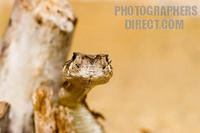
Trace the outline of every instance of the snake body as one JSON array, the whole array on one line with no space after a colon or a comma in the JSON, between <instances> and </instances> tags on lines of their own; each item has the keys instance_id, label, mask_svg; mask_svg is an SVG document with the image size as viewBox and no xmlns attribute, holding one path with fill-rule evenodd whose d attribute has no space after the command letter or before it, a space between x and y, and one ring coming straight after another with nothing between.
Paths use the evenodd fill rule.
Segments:
<instances>
[{"instance_id":1,"label":"snake body","mask_svg":"<svg viewBox=\"0 0 200 133\"><path fill-rule=\"evenodd\" d=\"M102 127L94 116L88 108L85 103L85 98L88 93L94 86L107 83L110 79L112 76L112 70L111 61L108 56L108 55L103 54L93 55L87 55L79 53L74 53L72 59L66 62L66 63L63 69L64 84L62 89L60 90L59 95L59 100L60 104L65 106L71 109L71 114L74 118L74 121L72 123L76 132L77 133L104 133L104 131Z\"/></svg>"},{"instance_id":2,"label":"snake body","mask_svg":"<svg viewBox=\"0 0 200 133\"><path fill-rule=\"evenodd\" d=\"M104 132L102 127L97 121L88 109L83 105L79 105L77 108L72 111L72 115L74 118L74 122L72 124L74 125L74 129L75 129L77 133L102 133Z\"/></svg>"}]
</instances>

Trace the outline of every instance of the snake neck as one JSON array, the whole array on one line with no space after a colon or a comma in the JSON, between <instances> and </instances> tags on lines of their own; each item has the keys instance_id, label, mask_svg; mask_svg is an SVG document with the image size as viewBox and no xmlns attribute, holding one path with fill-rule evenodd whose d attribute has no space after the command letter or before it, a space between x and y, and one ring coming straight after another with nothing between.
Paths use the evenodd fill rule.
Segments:
<instances>
[{"instance_id":1,"label":"snake neck","mask_svg":"<svg viewBox=\"0 0 200 133\"><path fill-rule=\"evenodd\" d=\"M66 81L63 85L63 88L60 89L59 94L59 101L62 105L72 108L76 108L76 106L78 106L85 102L85 99L88 93L92 88L92 86L81 84L74 84L67 82Z\"/></svg>"},{"instance_id":2,"label":"snake neck","mask_svg":"<svg viewBox=\"0 0 200 133\"><path fill-rule=\"evenodd\" d=\"M64 84L62 89L60 90L59 95L59 102L66 107L67 107L71 110L71 114L73 117L73 124L72 122L75 131L77 132L75 133L104 133L104 131L101 125L91 112L86 104L85 99L87 94L91 89L93 87L89 86L81 85L77 85L66 83L68 84Z\"/></svg>"}]
</instances>

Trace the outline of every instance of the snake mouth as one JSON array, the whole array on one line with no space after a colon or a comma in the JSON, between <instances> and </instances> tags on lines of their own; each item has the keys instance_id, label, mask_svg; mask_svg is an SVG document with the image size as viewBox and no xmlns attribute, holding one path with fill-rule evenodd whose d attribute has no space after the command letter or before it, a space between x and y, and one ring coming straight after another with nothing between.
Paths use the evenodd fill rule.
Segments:
<instances>
[{"instance_id":1,"label":"snake mouth","mask_svg":"<svg viewBox=\"0 0 200 133\"><path fill-rule=\"evenodd\" d=\"M112 77L112 73L108 74L110 75L105 75L102 77L96 77L90 76L90 77L74 76L70 75L72 76L65 76L64 79L65 80L69 82L69 83L81 85L88 86L86 85L91 86L93 86L107 83L111 78Z\"/></svg>"}]
</instances>

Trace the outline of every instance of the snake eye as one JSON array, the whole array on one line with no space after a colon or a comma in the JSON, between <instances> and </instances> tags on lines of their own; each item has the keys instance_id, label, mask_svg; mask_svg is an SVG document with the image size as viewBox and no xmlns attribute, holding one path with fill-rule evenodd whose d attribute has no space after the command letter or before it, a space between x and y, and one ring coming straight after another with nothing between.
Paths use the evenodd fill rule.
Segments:
<instances>
[{"instance_id":1,"label":"snake eye","mask_svg":"<svg viewBox=\"0 0 200 133\"><path fill-rule=\"evenodd\" d=\"M78 54L77 53L73 53L72 60L74 61L76 58Z\"/></svg>"},{"instance_id":2,"label":"snake eye","mask_svg":"<svg viewBox=\"0 0 200 133\"><path fill-rule=\"evenodd\" d=\"M109 57L109 55L106 55L106 61L109 63L113 62L112 61Z\"/></svg>"}]
</instances>

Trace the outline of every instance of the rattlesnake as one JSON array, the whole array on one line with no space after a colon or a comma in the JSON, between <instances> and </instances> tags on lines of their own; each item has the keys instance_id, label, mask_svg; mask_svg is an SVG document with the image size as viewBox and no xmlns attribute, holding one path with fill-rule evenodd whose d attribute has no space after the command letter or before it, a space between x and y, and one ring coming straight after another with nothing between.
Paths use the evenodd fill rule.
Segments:
<instances>
[{"instance_id":1,"label":"rattlesnake","mask_svg":"<svg viewBox=\"0 0 200 133\"><path fill-rule=\"evenodd\" d=\"M44 128L46 122L51 123L47 126L49 133L51 129L53 132L66 133L105 133L101 125L97 120L92 112L88 107L85 101L86 96L88 93L94 86L107 83L111 78L113 73L111 64L111 60L109 58L106 54L89 55L78 53L73 53L72 59L66 62L63 68L63 85L58 94L57 101L53 105L49 104L51 103L52 96L51 92L47 93L48 91L44 89L42 91L39 89L35 94L35 99L34 103L35 111L36 131L39 133L44 133L46 129L40 132L41 129ZM55 125L57 121L57 131L54 131ZM52 119L56 119L56 122L52 122ZM42 127L41 121L44 123ZM68 117L67 119L62 116ZM41 106L45 106L45 108ZM47 111L52 110L54 111Z\"/></svg>"}]
</instances>

